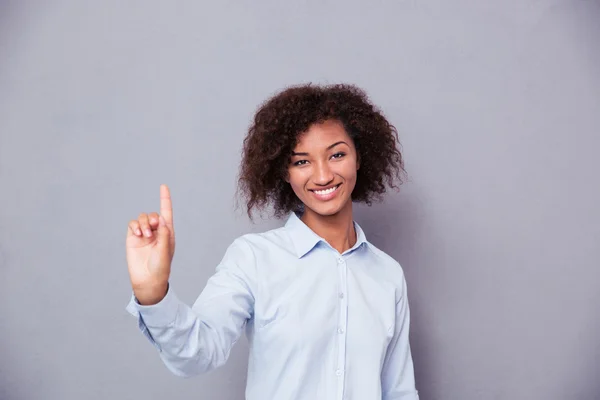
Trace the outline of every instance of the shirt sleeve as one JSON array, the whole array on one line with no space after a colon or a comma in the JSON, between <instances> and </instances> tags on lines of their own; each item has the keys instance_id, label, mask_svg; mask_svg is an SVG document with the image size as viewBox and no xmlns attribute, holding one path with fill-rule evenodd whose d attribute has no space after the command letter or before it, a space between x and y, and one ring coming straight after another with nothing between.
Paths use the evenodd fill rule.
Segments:
<instances>
[{"instance_id":1,"label":"shirt sleeve","mask_svg":"<svg viewBox=\"0 0 600 400\"><path fill-rule=\"evenodd\" d=\"M254 304L254 292L256 284L255 261L252 250L247 242L242 238L238 238L228 248L214 275L210 277L204 289L191 307L179 300L170 284L166 295L159 303L149 306L140 305L132 295L126 310L137 318L139 329L155 347L167 368L176 375L186 377L211 371L221 366L227 361L231 349L240 337L247 322L253 316Z\"/></svg>"},{"instance_id":2,"label":"shirt sleeve","mask_svg":"<svg viewBox=\"0 0 600 400\"><path fill-rule=\"evenodd\" d=\"M409 339L410 312L408 302L406 281L403 275L402 280L402 292L399 299L396 304L396 320L394 328L394 335L388 347L382 371L382 400L419 400L418 392L415 387L414 371Z\"/></svg>"}]
</instances>

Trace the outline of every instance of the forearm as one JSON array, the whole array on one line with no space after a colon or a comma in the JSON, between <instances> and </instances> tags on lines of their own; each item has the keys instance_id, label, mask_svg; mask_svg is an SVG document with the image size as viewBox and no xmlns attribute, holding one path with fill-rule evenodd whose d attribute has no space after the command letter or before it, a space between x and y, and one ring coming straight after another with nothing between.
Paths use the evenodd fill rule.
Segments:
<instances>
[{"instance_id":1,"label":"forearm","mask_svg":"<svg viewBox=\"0 0 600 400\"><path fill-rule=\"evenodd\" d=\"M394 334L388 348L382 372L383 400L418 400L418 393L416 389L413 362L409 340L410 320L410 312L408 301L406 283L403 278L402 285L402 290L400 297L396 305L396 321L394 327Z\"/></svg>"},{"instance_id":2,"label":"forearm","mask_svg":"<svg viewBox=\"0 0 600 400\"><path fill-rule=\"evenodd\" d=\"M252 317L254 305L255 270L252 260L252 250L241 240L236 240L228 249L222 261L216 268L216 272L208 281L206 286L192 307L180 301L169 286L163 298L155 304L146 306L139 304L133 296L127 307L130 313L138 318L140 329L159 351L161 357L167 367L175 374L181 376L189 376L210 371L224 364L227 360L232 347L240 337L248 319Z\"/></svg>"},{"instance_id":3,"label":"forearm","mask_svg":"<svg viewBox=\"0 0 600 400\"><path fill-rule=\"evenodd\" d=\"M131 313L139 318L139 327L146 336L157 349L161 358L168 369L176 375L186 377L210 371L224 364L230 350L226 340L222 339L215 328L202 321L200 315L187 305L179 300L173 291L169 289L166 296L159 303L149 306L144 306L137 303L133 297L128 309Z\"/></svg>"},{"instance_id":4,"label":"forearm","mask_svg":"<svg viewBox=\"0 0 600 400\"><path fill-rule=\"evenodd\" d=\"M418 392L415 390L405 392L401 393L391 393L385 394L382 396L382 400L419 400Z\"/></svg>"}]
</instances>

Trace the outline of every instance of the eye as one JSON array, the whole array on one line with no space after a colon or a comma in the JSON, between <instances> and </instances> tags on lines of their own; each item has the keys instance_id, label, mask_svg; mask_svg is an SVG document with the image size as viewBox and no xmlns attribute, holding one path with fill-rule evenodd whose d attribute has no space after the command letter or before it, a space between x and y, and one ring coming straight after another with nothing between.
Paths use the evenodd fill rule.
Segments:
<instances>
[{"instance_id":1,"label":"eye","mask_svg":"<svg viewBox=\"0 0 600 400\"><path fill-rule=\"evenodd\" d=\"M293 163L294 166L298 166L305 165L306 162L307 164L307 160L300 160Z\"/></svg>"},{"instance_id":2,"label":"eye","mask_svg":"<svg viewBox=\"0 0 600 400\"><path fill-rule=\"evenodd\" d=\"M332 155L332 158L334 158L338 159L344 157L346 154L343 152L339 152Z\"/></svg>"}]
</instances>

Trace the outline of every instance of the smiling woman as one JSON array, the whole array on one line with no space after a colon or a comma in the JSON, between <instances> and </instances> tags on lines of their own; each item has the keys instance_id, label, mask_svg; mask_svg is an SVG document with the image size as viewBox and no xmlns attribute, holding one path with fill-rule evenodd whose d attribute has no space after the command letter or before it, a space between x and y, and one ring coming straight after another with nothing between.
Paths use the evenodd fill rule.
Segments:
<instances>
[{"instance_id":1,"label":"smiling woman","mask_svg":"<svg viewBox=\"0 0 600 400\"><path fill-rule=\"evenodd\" d=\"M322 123L312 125L307 132L302 135L298 144L292 153L291 161L286 179L294 193L304 206L303 221L309 225L308 220L313 219L317 216L348 215L351 211L351 195L356 183L357 171L359 167L355 146L339 121L329 120Z\"/></svg>"},{"instance_id":2,"label":"smiling woman","mask_svg":"<svg viewBox=\"0 0 600 400\"><path fill-rule=\"evenodd\" d=\"M396 185L403 170L402 157L397 147L397 132L360 89L350 85L315 86L305 85L286 89L265 102L258 110L245 140L238 188L245 199L248 214L271 205L276 217L288 216L285 226L262 233L247 234L234 240L192 307L180 302L168 281L175 245L171 197L167 186L161 186L161 213L142 214L129 224L126 244L128 265L133 294L127 309L135 316L144 335L154 344L166 366L176 375L189 376L214 370L226 362L233 347L245 329L250 345L246 398L250 400L279 399L360 399L417 400L409 338L410 316L404 272L396 261L369 242L360 226L353 219L352 202L371 203L385 192L387 187Z\"/></svg>"},{"instance_id":3,"label":"smiling woman","mask_svg":"<svg viewBox=\"0 0 600 400\"><path fill-rule=\"evenodd\" d=\"M347 192L352 194L352 201L371 204L373 200L379 200L387 188L400 184L403 171L403 158L398 149L398 139L396 129L370 101L364 91L353 85L340 84L328 86L306 85L291 87L268 99L257 111L253 123L245 140L240 179L240 188L247 201L247 211L250 216L254 208L262 208L271 202L275 216L280 217L292 211L302 210L305 205L289 185L284 184L289 173L292 156L308 156L306 147L312 144L320 132L331 134L335 131L346 146L340 150L345 154L351 147L361 167L356 174L356 188ZM292 160L299 165L310 163L306 158L299 157ZM327 142L321 138L323 146ZM332 145L335 140L326 144Z\"/></svg>"}]
</instances>

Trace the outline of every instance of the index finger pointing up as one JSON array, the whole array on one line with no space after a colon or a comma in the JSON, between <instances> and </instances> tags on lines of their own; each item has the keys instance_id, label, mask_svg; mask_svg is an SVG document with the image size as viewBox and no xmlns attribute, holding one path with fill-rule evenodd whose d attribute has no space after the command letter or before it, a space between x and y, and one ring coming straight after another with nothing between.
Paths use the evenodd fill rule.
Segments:
<instances>
[{"instance_id":1,"label":"index finger pointing up","mask_svg":"<svg viewBox=\"0 0 600 400\"><path fill-rule=\"evenodd\" d=\"M173 225L173 214L172 203L169 188L164 184L160 186L160 213L165 220L167 226L171 229Z\"/></svg>"}]
</instances>

